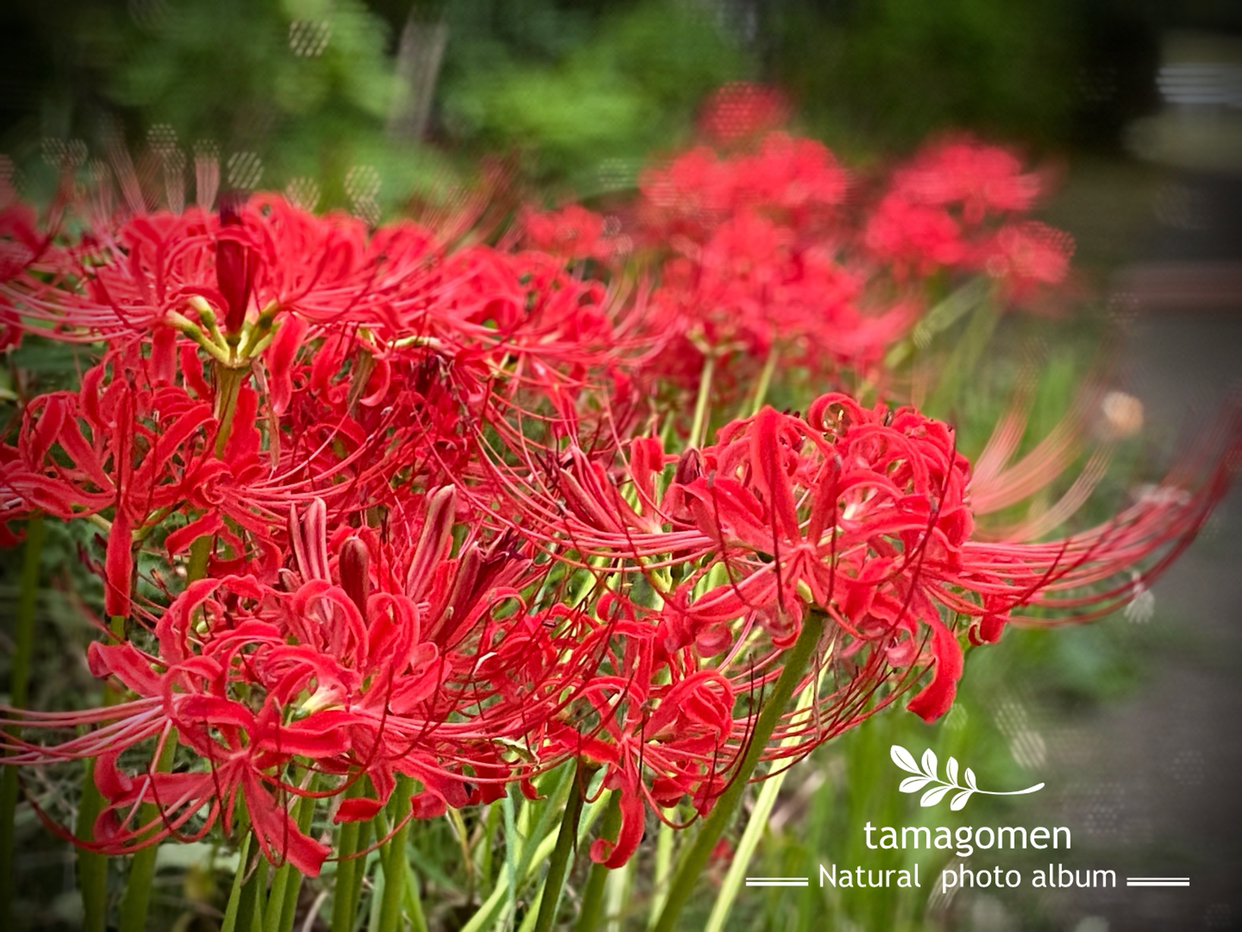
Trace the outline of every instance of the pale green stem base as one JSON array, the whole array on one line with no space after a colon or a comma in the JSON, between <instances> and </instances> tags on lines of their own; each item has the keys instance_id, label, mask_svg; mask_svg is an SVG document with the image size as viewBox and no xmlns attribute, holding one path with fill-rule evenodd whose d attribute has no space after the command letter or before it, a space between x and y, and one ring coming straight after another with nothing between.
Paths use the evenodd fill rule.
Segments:
<instances>
[{"instance_id":1,"label":"pale green stem base","mask_svg":"<svg viewBox=\"0 0 1242 932\"><path fill-rule=\"evenodd\" d=\"M705 356L704 366L701 374L693 420L688 443L688 448L699 449L704 442L708 427L709 413L709 403L716 361L713 355L709 354Z\"/></svg>"}]
</instances>

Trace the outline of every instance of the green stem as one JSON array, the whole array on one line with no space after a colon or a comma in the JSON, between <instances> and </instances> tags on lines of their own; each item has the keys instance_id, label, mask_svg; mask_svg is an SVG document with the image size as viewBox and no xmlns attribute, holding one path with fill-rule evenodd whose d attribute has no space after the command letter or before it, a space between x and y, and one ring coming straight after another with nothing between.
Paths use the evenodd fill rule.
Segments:
<instances>
[{"instance_id":1,"label":"green stem","mask_svg":"<svg viewBox=\"0 0 1242 932\"><path fill-rule=\"evenodd\" d=\"M513 852L512 860L507 865L510 882L510 912L515 912L518 882L526 878L535 866L548 858L548 850L535 859L535 842L546 842L550 849L554 842L552 836L557 813L562 812L573 786L574 768L567 763L546 776L539 787L542 797L536 804L524 799L522 809L515 819L511 818L513 794L519 793L514 785L510 785L511 792L505 793L510 806L506 809L506 858L509 862L509 850Z\"/></svg>"},{"instance_id":2,"label":"green stem","mask_svg":"<svg viewBox=\"0 0 1242 932\"><path fill-rule=\"evenodd\" d=\"M511 916L515 914L518 883L520 837L517 830L514 796L515 789L511 786L506 786L506 791L502 802L505 836L505 876L509 911Z\"/></svg>"},{"instance_id":3,"label":"green stem","mask_svg":"<svg viewBox=\"0 0 1242 932\"><path fill-rule=\"evenodd\" d=\"M384 875L384 884L377 932L396 932L400 929L406 872L405 865L407 858L406 849L410 827L409 820L414 784L413 779L403 775L399 777L392 804L394 823L401 825L384 847L380 858Z\"/></svg>"},{"instance_id":4,"label":"green stem","mask_svg":"<svg viewBox=\"0 0 1242 932\"><path fill-rule=\"evenodd\" d=\"M690 897L696 881L702 874L720 837L734 816L747 786L794 692L804 675L824 630L823 616L813 611L807 617L797 641L784 657L784 667L771 695L765 701L750 738L749 747L729 785L718 799L699 833L683 858L671 884L665 906L653 932L674 932L679 917Z\"/></svg>"},{"instance_id":5,"label":"green stem","mask_svg":"<svg viewBox=\"0 0 1242 932\"><path fill-rule=\"evenodd\" d=\"M403 863L406 875L404 892L405 906L411 922L412 932L428 932L428 926L421 900L421 890L412 864L408 858L404 858Z\"/></svg>"},{"instance_id":6,"label":"green stem","mask_svg":"<svg viewBox=\"0 0 1242 932\"><path fill-rule=\"evenodd\" d=\"M500 821L502 817L501 807L495 803L491 803L488 807L483 838L484 842L478 846L480 850L478 872L478 882L480 886L485 886L491 882L493 873L494 852L499 845L499 840L495 844L487 843L494 839L498 839Z\"/></svg>"},{"instance_id":7,"label":"green stem","mask_svg":"<svg viewBox=\"0 0 1242 932\"><path fill-rule=\"evenodd\" d=\"M580 912L575 932L596 932L600 923L605 896L606 882L611 870L603 864L598 862L593 863L583 892ZM621 827L621 816L619 804L620 796L615 790L610 795L602 829L602 836L608 838L616 837Z\"/></svg>"},{"instance_id":8,"label":"green stem","mask_svg":"<svg viewBox=\"0 0 1242 932\"><path fill-rule=\"evenodd\" d=\"M28 521L16 615L10 685L10 704L15 708L23 708L27 703L34 640L35 622L45 530L43 515L36 515ZM0 927L13 928L12 907L15 889L14 862L16 804L19 794L18 771L12 767L4 767L0 783Z\"/></svg>"},{"instance_id":9,"label":"green stem","mask_svg":"<svg viewBox=\"0 0 1242 932\"><path fill-rule=\"evenodd\" d=\"M79 890L82 896L84 914L83 929L87 932L104 932L107 926L108 872L108 859L105 855L80 847L77 854ZM105 800L94 779L95 760L91 759L87 763L75 832L78 838L87 841L92 840L96 823L105 806ZM103 687L103 706L108 707L117 704L121 698L121 693L106 682ZM119 639L124 637L124 617L115 616L110 619L110 629Z\"/></svg>"},{"instance_id":10,"label":"green stem","mask_svg":"<svg viewBox=\"0 0 1242 932\"><path fill-rule=\"evenodd\" d=\"M336 878L333 886L334 898L331 925L331 932L352 932L358 912L360 884L355 888L354 880L362 865L358 856L361 846L362 822L353 821L342 824L338 837ZM360 776L349 787L345 794L347 800L361 797L365 793L366 781Z\"/></svg>"},{"instance_id":11,"label":"green stem","mask_svg":"<svg viewBox=\"0 0 1242 932\"><path fill-rule=\"evenodd\" d=\"M363 886L371 861L370 856L363 856L355 860L357 865L352 875L352 885L347 892L350 903L361 904ZM358 851L365 850L370 844L375 828L375 822L367 822L360 825L359 834ZM352 920L345 928L347 932L356 926ZM358 910L356 905L352 919L356 918Z\"/></svg>"},{"instance_id":12,"label":"green stem","mask_svg":"<svg viewBox=\"0 0 1242 932\"><path fill-rule=\"evenodd\" d=\"M922 408L937 417L946 417L959 398L962 387L977 369L977 364L991 339L999 320L999 310L995 302L981 299L976 305L965 329L960 336L952 352L941 369L941 380Z\"/></svg>"},{"instance_id":13,"label":"green stem","mask_svg":"<svg viewBox=\"0 0 1242 932\"><path fill-rule=\"evenodd\" d=\"M353 877L359 867L357 853L359 849L358 844L361 826L358 822L349 822L342 826L338 839L336 877L333 885L334 897L331 925L331 932L349 932L353 927L358 908L357 900L350 896L354 888Z\"/></svg>"},{"instance_id":14,"label":"green stem","mask_svg":"<svg viewBox=\"0 0 1242 932\"><path fill-rule=\"evenodd\" d=\"M707 426L709 401L714 374L715 364L715 356L709 353L705 357L704 366L701 374L693 420L687 448L699 449L704 442Z\"/></svg>"},{"instance_id":15,"label":"green stem","mask_svg":"<svg viewBox=\"0 0 1242 932\"><path fill-rule=\"evenodd\" d=\"M187 584L206 577L209 560L214 544L214 535L205 535L195 539L191 544L187 568Z\"/></svg>"},{"instance_id":16,"label":"green stem","mask_svg":"<svg viewBox=\"0 0 1242 932\"><path fill-rule=\"evenodd\" d=\"M83 928L87 932L105 932L107 926L108 860L103 854L80 848L77 853L78 886L82 897L84 913ZM75 831L79 839L92 839L95 823L104 806L103 797L94 781L95 760L88 761Z\"/></svg>"},{"instance_id":17,"label":"green stem","mask_svg":"<svg viewBox=\"0 0 1242 932\"><path fill-rule=\"evenodd\" d=\"M214 413L219 425L214 450L216 458L223 457L233 425L240 391L251 371L248 364L242 367L229 366L217 363L214 369L216 376L216 389Z\"/></svg>"},{"instance_id":18,"label":"green stem","mask_svg":"<svg viewBox=\"0 0 1242 932\"><path fill-rule=\"evenodd\" d=\"M541 902L534 932L548 932L553 926L561 894L576 845L577 830L581 815L586 787L592 769L579 758L576 764L575 783L569 794L549 868L543 884Z\"/></svg>"},{"instance_id":19,"label":"green stem","mask_svg":"<svg viewBox=\"0 0 1242 932\"><path fill-rule=\"evenodd\" d=\"M730 910L737 897L758 844L768 825L770 815L789 771L785 769L779 773L766 779L759 793L745 830L734 854L728 872L714 901L705 932L723 932ZM818 681L813 681L800 695L797 707L800 713L808 710L814 701L820 685ZM782 742L782 746L789 747L799 742L801 736L793 735Z\"/></svg>"},{"instance_id":20,"label":"green stem","mask_svg":"<svg viewBox=\"0 0 1242 932\"><path fill-rule=\"evenodd\" d=\"M303 874L287 861L277 870L273 883L264 920L264 932L289 932L292 928L295 918L297 900L304 878ZM295 819L299 830L304 834L309 833L317 800L312 797L302 796L297 802L295 808ZM309 791L315 791L319 782L311 777L304 787Z\"/></svg>"},{"instance_id":21,"label":"green stem","mask_svg":"<svg viewBox=\"0 0 1242 932\"><path fill-rule=\"evenodd\" d=\"M492 926L506 901L510 899L510 880L507 872L503 872L498 879L496 886L471 919L461 928L459 932L479 932ZM520 885L534 869L535 865L550 857L556 841L550 835L531 847L530 857L522 859L526 866L517 868L516 881ZM606 801L601 797L586 807L580 822L578 837L579 844L584 843L586 835L603 810Z\"/></svg>"},{"instance_id":22,"label":"green stem","mask_svg":"<svg viewBox=\"0 0 1242 932\"><path fill-rule=\"evenodd\" d=\"M281 932L282 922L287 890L291 887L291 874L294 870L290 864L286 863L275 869L269 891L266 906L263 913L262 932Z\"/></svg>"},{"instance_id":23,"label":"green stem","mask_svg":"<svg viewBox=\"0 0 1242 932\"><path fill-rule=\"evenodd\" d=\"M606 928L607 932L621 932L629 910L627 905L630 900L636 861L632 858L623 865L610 871L605 881L605 898Z\"/></svg>"},{"instance_id":24,"label":"green stem","mask_svg":"<svg viewBox=\"0 0 1242 932\"><path fill-rule=\"evenodd\" d=\"M770 350L754 394L750 408L750 416L757 414L764 404L780 354L778 348L774 344Z\"/></svg>"},{"instance_id":25,"label":"green stem","mask_svg":"<svg viewBox=\"0 0 1242 932\"><path fill-rule=\"evenodd\" d=\"M159 845L151 844L136 853L133 858L122 901L119 932L141 932L145 929L156 866ZM158 772L168 772L171 768L177 744L175 732L170 730L154 768ZM141 811L141 823L146 824L159 818L159 808L153 804L145 804Z\"/></svg>"},{"instance_id":26,"label":"green stem","mask_svg":"<svg viewBox=\"0 0 1242 932\"><path fill-rule=\"evenodd\" d=\"M649 925L653 925L657 919L667 897L668 883L671 873L674 842L674 827L662 820L659 827L656 842L654 882L651 903ZM676 820L675 807L672 819Z\"/></svg>"},{"instance_id":27,"label":"green stem","mask_svg":"<svg viewBox=\"0 0 1242 932\"><path fill-rule=\"evenodd\" d=\"M240 905L242 890L244 886L252 837L252 833L246 832L238 856L238 865L234 877L221 928L221 932L235 932L238 913Z\"/></svg>"},{"instance_id":28,"label":"green stem","mask_svg":"<svg viewBox=\"0 0 1242 932\"><path fill-rule=\"evenodd\" d=\"M918 351L926 348L935 336L949 327L969 312L985 299L990 287L986 279L979 278L972 280L947 296L930 309L914 328L909 337L891 348L885 356L884 369L891 372L896 370Z\"/></svg>"},{"instance_id":29,"label":"green stem","mask_svg":"<svg viewBox=\"0 0 1242 932\"><path fill-rule=\"evenodd\" d=\"M159 845L153 844L135 853L132 861L122 902L119 932L142 932L146 928ZM203 536L192 542L187 571L187 584L206 577L213 540L212 536ZM167 773L172 769L177 745L177 732L171 729L166 736L160 756L154 765L154 772ZM153 804L143 805L141 818L144 825L159 817L159 808ZM124 618L113 618L113 633L119 638L124 637Z\"/></svg>"},{"instance_id":30,"label":"green stem","mask_svg":"<svg viewBox=\"0 0 1242 932\"><path fill-rule=\"evenodd\" d=\"M255 866L244 883L238 905L237 919L240 932L255 932L262 929L262 911L263 893L267 888L268 861L260 852L255 860Z\"/></svg>"}]
</instances>

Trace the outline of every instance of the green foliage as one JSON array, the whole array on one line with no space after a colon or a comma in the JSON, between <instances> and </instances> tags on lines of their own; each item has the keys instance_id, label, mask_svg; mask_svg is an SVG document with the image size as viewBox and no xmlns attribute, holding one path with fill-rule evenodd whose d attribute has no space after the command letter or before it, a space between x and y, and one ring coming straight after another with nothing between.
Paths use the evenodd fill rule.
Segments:
<instances>
[{"instance_id":1,"label":"green foliage","mask_svg":"<svg viewBox=\"0 0 1242 932\"><path fill-rule=\"evenodd\" d=\"M714 23L689 5L653 1L590 23L579 13L561 12L553 4L522 3L523 14L489 28L482 4L467 4L450 19L451 42L445 67L444 118L449 134L479 149L517 150L523 157L523 167L542 180L570 179L583 189L597 186L600 167L610 161L636 161L653 148L665 146L683 134L697 106L715 87L748 74L747 58Z\"/></svg>"},{"instance_id":2,"label":"green foliage","mask_svg":"<svg viewBox=\"0 0 1242 932\"><path fill-rule=\"evenodd\" d=\"M39 164L39 138L83 138L94 156L107 157L115 128L121 130L144 184L154 178L152 157L170 150L179 153L161 169L179 175L194 201L194 154L204 152L220 158L222 187L281 189L298 178L313 181L319 209L342 207L360 209L359 196L389 212L415 199L430 200L461 177L447 159L390 136L386 129L397 85L392 38L385 22L357 0L199 0L176 3L72 3L57 23L41 23L31 10L20 19L41 35L57 62L54 74L37 83L40 115L37 128L28 121L12 127L3 146L20 161L24 176L43 189L55 184L55 169ZM378 190L350 183L351 172L378 178Z\"/></svg>"},{"instance_id":3,"label":"green foliage","mask_svg":"<svg viewBox=\"0 0 1242 932\"><path fill-rule=\"evenodd\" d=\"M953 813L946 800L927 809L919 806L919 793L905 794L897 789L904 774L892 765L888 749L896 743L918 755L929 747L943 763L950 755L976 771L989 789L1017 789L1057 775L1040 759L1048 722L1064 723L1068 717L1129 691L1142 681L1145 670L1142 660L1160 646L1161 633L1118 617L1087 628L1055 631L1010 629L1000 644L970 653L962 689L950 714L933 726L896 707L824 746L791 773L773 816L777 829L767 833L747 874L757 876L810 876L808 891L751 891L736 902L728 928L789 932L830 928L929 930L955 927L952 920L966 911L932 897L940 874L956 855L950 850L868 848L864 825L904 827L1050 825L1058 805L1059 787L1052 783L1041 793L1013 798L974 796L963 811ZM820 864L826 867L919 871L920 889L876 889L818 886ZM1034 851L977 852L971 866L1044 866ZM1016 893L1024 928L1040 927L1040 906ZM710 903L700 904L704 917Z\"/></svg>"},{"instance_id":4,"label":"green foliage","mask_svg":"<svg viewBox=\"0 0 1242 932\"><path fill-rule=\"evenodd\" d=\"M392 74L383 54L386 38L380 24L360 3L289 0L281 4L224 0L211 4L184 4L148 20L146 27L117 25L132 52L118 63L109 90L118 103L141 109L151 122L167 122L184 137L197 140L223 131L232 142L252 137L268 121L282 121L317 112L331 112L346 121L361 124L385 117L392 88ZM322 52L309 54L322 41Z\"/></svg>"},{"instance_id":5,"label":"green foliage","mask_svg":"<svg viewBox=\"0 0 1242 932\"><path fill-rule=\"evenodd\" d=\"M1080 35L1069 0L1027 5L1014 0L947 0L933 4L912 4L894 0L861 0L829 7L808 2L783 4L774 12L769 23L770 61L775 79L793 93L806 119L844 147L911 147L933 132L967 127L1003 138L1047 141L1065 136L1075 99L1074 76Z\"/></svg>"}]
</instances>

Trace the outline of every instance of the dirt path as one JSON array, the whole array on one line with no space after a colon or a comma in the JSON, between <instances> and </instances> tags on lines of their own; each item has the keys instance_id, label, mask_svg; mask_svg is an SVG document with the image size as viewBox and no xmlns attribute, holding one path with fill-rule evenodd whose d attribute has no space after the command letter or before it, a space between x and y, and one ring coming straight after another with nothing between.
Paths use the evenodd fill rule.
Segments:
<instances>
[{"instance_id":1,"label":"dirt path","mask_svg":"<svg viewBox=\"0 0 1242 932\"><path fill-rule=\"evenodd\" d=\"M1167 645L1153 661L1145 686L1124 700L1104 706L1080 721L1050 725L1049 746L1064 789L1056 805L1065 823L1075 827L1076 863L1117 869L1119 887L1050 896L1048 904L1069 931L1242 929L1242 488L1235 487L1183 560L1155 585L1156 612L1149 624L1166 626ZM1151 259L1120 276L1121 305L1133 314L1125 357L1128 388L1144 402L1150 428L1175 447L1220 417L1223 398L1242 391L1242 289L1231 290L1230 282L1242 282L1242 179L1184 175L1170 180L1170 189L1189 209L1161 227L1148 250ZM1125 886L1125 876L1190 876L1190 888L1138 888Z\"/></svg>"}]
</instances>

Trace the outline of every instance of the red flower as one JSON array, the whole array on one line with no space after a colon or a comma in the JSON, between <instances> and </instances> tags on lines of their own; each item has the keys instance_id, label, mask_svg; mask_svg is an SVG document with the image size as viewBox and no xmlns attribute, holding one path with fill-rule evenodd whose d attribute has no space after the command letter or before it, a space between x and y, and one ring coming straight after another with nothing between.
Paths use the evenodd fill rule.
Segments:
<instances>
[{"instance_id":1,"label":"red flower","mask_svg":"<svg viewBox=\"0 0 1242 932\"><path fill-rule=\"evenodd\" d=\"M704 106L699 121L699 131L711 141L727 144L747 139L772 129L784 123L789 117L789 106L780 93L774 89L744 82L733 82L723 86L712 95Z\"/></svg>"},{"instance_id":2,"label":"red flower","mask_svg":"<svg viewBox=\"0 0 1242 932\"><path fill-rule=\"evenodd\" d=\"M578 728L553 728L549 734L552 755L561 750L605 767L604 787L619 791L622 821L617 839L598 839L591 848L592 859L613 869L627 862L642 841L647 806L659 812L688 796L700 813L706 813L728 784L728 775L742 747L736 736L733 710L738 700L730 681L716 671L685 669L659 648L654 629L631 602L606 596L597 609L605 624L599 636L578 647L597 655L598 672L589 677L573 712L583 718Z\"/></svg>"},{"instance_id":3,"label":"red flower","mask_svg":"<svg viewBox=\"0 0 1242 932\"><path fill-rule=\"evenodd\" d=\"M459 559L448 559L455 499L451 487L429 497L423 526L408 548L390 549L373 533L356 534L343 527L329 545L327 511L319 501L293 522L294 567L281 572L279 588L250 575L194 581L157 619L158 650L148 655L129 643L92 646L89 659L96 675L114 677L138 699L93 712L18 719L27 727L103 726L99 731L47 749L23 746L23 754L5 762L35 764L85 757L99 757L95 780L106 801L91 844L105 853L126 853L171 836L203 837L216 824L231 833L242 799L264 854L275 863L285 858L309 876L317 873L330 850L298 829L288 809L292 799L336 797L358 779L367 778L374 795L341 803L337 820L368 818L391 797L399 773L418 779L424 788L414 800L414 817L430 817L478 798L469 783L515 779L515 771L500 769L508 747L526 739L564 695L563 680L548 688L532 682L515 692L512 667L530 659L510 653L506 664L487 648L503 643L507 629L522 629L524 618L496 618L495 609L518 596L509 586L530 564L505 552L489 554L468 540ZM171 732L197 763L171 774L131 763L143 742L158 734L168 741ZM313 792L296 775L308 772L325 774L330 785ZM144 823L138 813L152 803L160 814Z\"/></svg>"}]
</instances>

